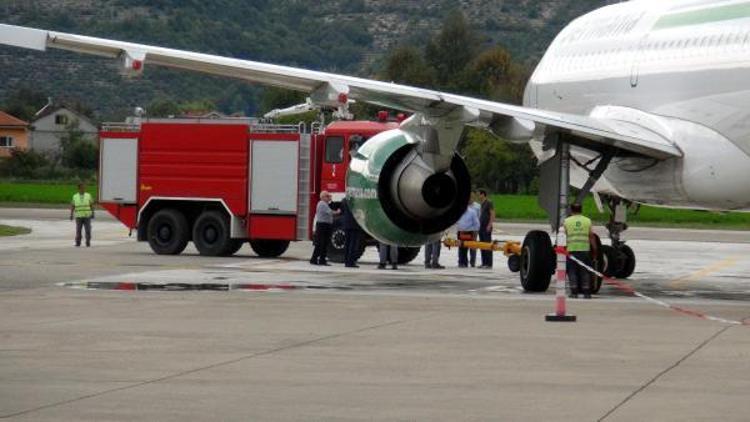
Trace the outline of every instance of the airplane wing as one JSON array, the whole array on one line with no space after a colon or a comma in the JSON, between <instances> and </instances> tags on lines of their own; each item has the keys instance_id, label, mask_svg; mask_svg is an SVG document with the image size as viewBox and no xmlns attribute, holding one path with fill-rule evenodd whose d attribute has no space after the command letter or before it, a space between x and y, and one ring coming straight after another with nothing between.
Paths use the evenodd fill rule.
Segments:
<instances>
[{"instance_id":1,"label":"airplane wing","mask_svg":"<svg viewBox=\"0 0 750 422\"><path fill-rule=\"evenodd\" d=\"M473 124L479 126L489 126L497 122L506 122L510 119L526 127L530 126L528 122L551 127L574 136L586 144L599 148L608 146L649 157L664 159L682 156L682 152L669 140L641 126L622 121L534 109L380 81L212 55L64 33L0 24L0 44L45 51L48 47L118 59L126 73L141 73L145 63L173 68L184 69L239 79L262 84L311 93L314 102L324 105L334 105L343 98L356 100L410 112L417 112L429 117L440 117L462 107L478 117Z\"/></svg>"}]
</instances>

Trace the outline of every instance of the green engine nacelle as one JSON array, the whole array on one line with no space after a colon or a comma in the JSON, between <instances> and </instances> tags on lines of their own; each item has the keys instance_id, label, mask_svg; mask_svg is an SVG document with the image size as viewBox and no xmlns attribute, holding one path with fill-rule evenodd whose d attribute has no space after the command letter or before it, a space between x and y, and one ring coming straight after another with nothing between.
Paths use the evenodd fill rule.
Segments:
<instances>
[{"instance_id":1,"label":"green engine nacelle","mask_svg":"<svg viewBox=\"0 0 750 422\"><path fill-rule=\"evenodd\" d=\"M453 156L449 171L434 172L416 151L418 142L411 133L398 129L381 133L368 140L353 156L347 176L347 196L350 200L352 213L363 230L380 242L402 246L417 247L440 239L444 231L455 223L466 209L471 191L470 175L462 159L458 154Z\"/></svg>"}]
</instances>

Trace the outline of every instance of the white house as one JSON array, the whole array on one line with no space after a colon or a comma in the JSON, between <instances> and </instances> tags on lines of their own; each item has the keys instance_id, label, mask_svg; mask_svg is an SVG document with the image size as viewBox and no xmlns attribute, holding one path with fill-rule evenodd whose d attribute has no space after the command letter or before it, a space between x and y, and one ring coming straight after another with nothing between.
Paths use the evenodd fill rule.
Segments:
<instances>
[{"instance_id":1,"label":"white house","mask_svg":"<svg viewBox=\"0 0 750 422\"><path fill-rule=\"evenodd\" d=\"M85 116L64 105L55 105L50 103L37 112L31 123L31 127L30 148L41 153L53 153L59 151L61 143L61 139L66 135L69 124L77 121L79 130L83 132L84 136L92 142L96 142L98 131L97 126Z\"/></svg>"}]
</instances>

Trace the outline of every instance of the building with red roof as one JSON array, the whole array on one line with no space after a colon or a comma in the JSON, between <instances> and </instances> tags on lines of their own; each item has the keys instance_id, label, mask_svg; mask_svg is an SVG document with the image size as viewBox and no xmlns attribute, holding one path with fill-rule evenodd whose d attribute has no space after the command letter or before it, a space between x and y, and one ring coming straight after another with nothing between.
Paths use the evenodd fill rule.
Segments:
<instances>
[{"instance_id":1,"label":"building with red roof","mask_svg":"<svg viewBox=\"0 0 750 422\"><path fill-rule=\"evenodd\" d=\"M10 157L13 150L24 150L28 149L29 141L29 123L15 117L0 110L0 158Z\"/></svg>"}]
</instances>

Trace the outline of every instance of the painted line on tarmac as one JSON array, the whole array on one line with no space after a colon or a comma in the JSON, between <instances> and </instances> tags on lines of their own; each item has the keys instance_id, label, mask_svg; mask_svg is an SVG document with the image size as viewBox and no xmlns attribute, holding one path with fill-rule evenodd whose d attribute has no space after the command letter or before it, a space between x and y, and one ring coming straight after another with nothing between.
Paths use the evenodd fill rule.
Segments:
<instances>
[{"instance_id":1,"label":"painted line on tarmac","mask_svg":"<svg viewBox=\"0 0 750 422\"><path fill-rule=\"evenodd\" d=\"M559 247L555 248L556 253L563 254L591 273L601 278L607 284L612 286L625 293L631 294L648 302L671 310L681 314L715 322L734 325L750 326L750 320L746 319L741 321L735 320L731 320L711 315L692 309L670 304L661 300L651 297L640 292L630 285L603 274L577 259L576 257L569 254L565 248Z\"/></svg>"},{"instance_id":2,"label":"painted line on tarmac","mask_svg":"<svg viewBox=\"0 0 750 422\"><path fill-rule=\"evenodd\" d=\"M674 288L681 288L686 284L699 278L733 266L738 262L739 256L734 256L724 259L702 269L690 274L679 277L669 282L669 287Z\"/></svg>"}]
</instances>

